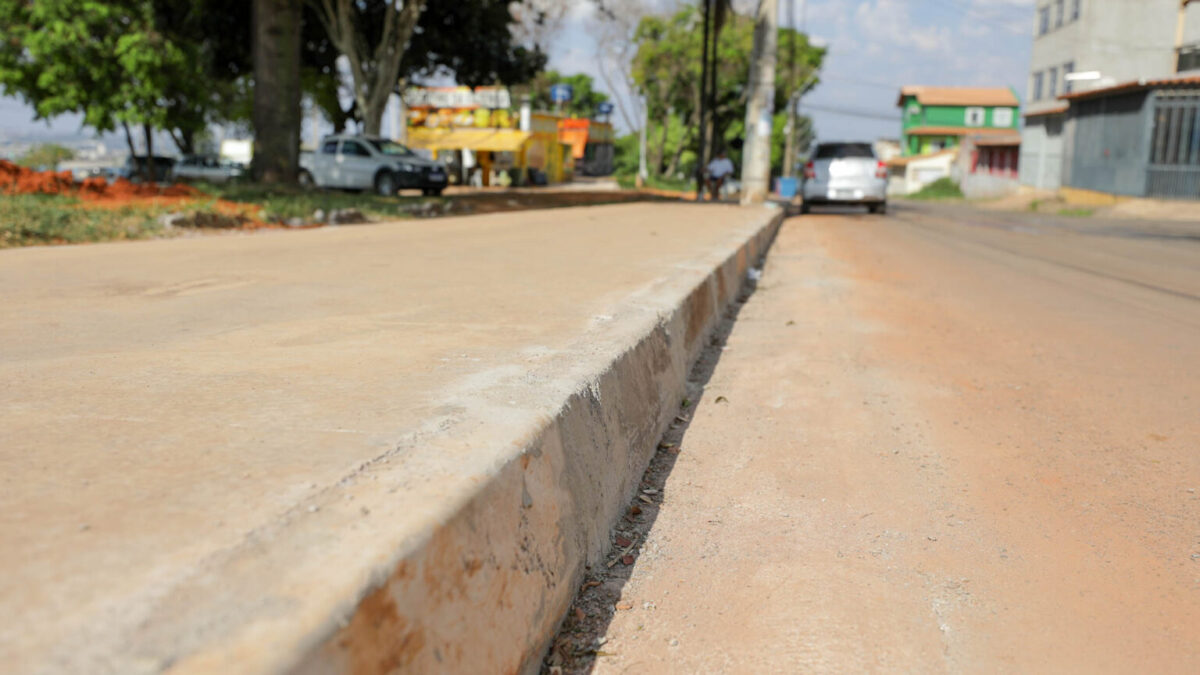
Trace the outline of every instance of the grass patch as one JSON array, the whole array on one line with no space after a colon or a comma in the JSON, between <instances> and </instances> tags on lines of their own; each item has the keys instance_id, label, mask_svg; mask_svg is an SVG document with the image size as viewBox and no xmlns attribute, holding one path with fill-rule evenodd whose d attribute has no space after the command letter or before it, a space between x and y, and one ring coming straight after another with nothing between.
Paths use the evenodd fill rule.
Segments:
<instances>
[{"instance_id":1,"label":"grass patch","mask_svg":"<svg viewBox=\"0 0 1200 675\"><path fill-rule=\"evenodd\" d=\"M655 189L688 192L696 190L694 180L686 178L681 179L666 177L661 177L650 175L645 182L645 187ZM618 185L623 189L636 189L636 174L619 174L615 176Z\"/></svg>"},{"instance_id":2,"label":"grass patch","mask_svg":"<svg viewBox=\"0 0 1200 675\"><path fill-rule=\"evenodd\" d=\"M1058 210L1057 214L1063 216L1082 217L1091 217L1094 213L1094 209L1084 208L1063 208Z\"/></svg>"},{"instance_id":3,"label":"grass patch","mask_svg":"<svg viewBox=\"0 0 1200 675\"><path fill-rule=\"evenodd\" d=\"M268 222L285 222L291 219L298 219L308 222L316 211L320 210L327 214L334 210L345 209L357 209L368 217L381 218L392 218L410 213L415 205L430 201L439 202L442 197L384 197L369 192L353 193L331 190L304 190L297 187L277 186L235 182L222 184L199 183L195 185L201 191L216 198L239 203L254 204L263 207L259 217Z\"/></svg>"},{"instance_id":4,"label":"grass patch","mask_svg":"<svg viewBox=\"0 0 1200 675\"><path fill-rule=\"evenodd\" d=\"M910 199L931 200L943 200L962 199L964 195L960 188L958 183L947 177L943 177L925 186L921 190L906 196Z\"/></svg>"},{"instance_id":5,"label":"grass patch","mask_svg":"<svg viewBox=\"0 0 1200 675\"><path fill-rule=\"evenodd\" d=\"M159 235L164 230L157 217L165 211L159 208L131 207L112 209L81 208L76 198L57 195L0 195L0 248L61 243L77 243L149 238Z\"/></svg>"}]
</instances>

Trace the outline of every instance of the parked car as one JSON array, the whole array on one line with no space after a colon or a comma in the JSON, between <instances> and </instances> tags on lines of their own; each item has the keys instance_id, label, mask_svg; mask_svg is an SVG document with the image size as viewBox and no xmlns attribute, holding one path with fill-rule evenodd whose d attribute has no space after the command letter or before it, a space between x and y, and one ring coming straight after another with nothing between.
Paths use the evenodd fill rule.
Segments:
<instances>
[{"instance_id":1,"label":"parked car","mask_svg":"<svg viewBox=\"0 0 1200 675\"><path fill-rule=\"evenodd\" d=\"M887 166L877 158L870 143L829 142L817 144L804 170L802 213L808 213L812 206L834 204L866 205L872 213L885 213L887 204Z\"/></svg>"},{"instance_id":2,"label":"parked car","mask_svg":"<svg viewBox=\"0 0 1200 675\"><path fill-rule=\"evenodd\" d=\"M402 189L420 189L426 195L440 195L448 183L448 174L445 166L436 161L421 157L401 144L381 137L354 135L334 135L323 138L318 152L301 155L299 179L302 185L330 188L372 190L381 195L391 195Z\"/></svg>"},{"instance_id":3,"label":"parked car","mask_svg":"<svg viewBox=\"0 0 1200 675\"><path fill-rule=\"evenodd\" d=\"M226 182L242 178L245 174L245 167L235 162L224 160L212 155L186 155L173 166L172 175L174 180L201 180L213 182Z\"/></svg>"},{"instance_id":4,"label":"parked car","mask_svg":"<svg viewBox=\"0 0 1200 675\"><path fill-rule=\"evenodd\" d=\"M147 156L130 156L121 171L121 176L135 183L143 181L145 177L144 171L147 161ZM170 180L171 172L175 162L175 158L162 156L154 156L152 163L152 176L153 182L166 182Z\"/></svg>"}]
</instances>

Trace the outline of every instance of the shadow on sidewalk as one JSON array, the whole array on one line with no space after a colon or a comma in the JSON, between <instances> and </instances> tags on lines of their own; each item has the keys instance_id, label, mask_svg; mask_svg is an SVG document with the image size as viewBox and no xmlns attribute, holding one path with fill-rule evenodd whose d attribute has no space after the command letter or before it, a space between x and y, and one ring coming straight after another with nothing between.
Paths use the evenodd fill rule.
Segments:
<instances>
[{"instance_id":1,"label":"shadow on sidewalk","mask_svg":"<svg viewBox=\"0 0 1200 675\"><path fill-rule=\"evenodd\" d=\"M752 276L744 279L742 289L726 311L688 375L686 390L688 395L681 403L676 417L658 444L657 450L640 482L637 495L626 507L623 516L611 531L611 549L602 563L588 568L584 581L542 663L542 675L560 675L590 673L599 658L605 657L604 636L616 612L632 609L632 605L620 600L624 587L632 576L636 561L659 513L661 503L666 495L666 482L680 454L688 452L684 440L695 410L703 403L711 405L716 402L704 401L704 393L722 355L724 347L742 308L757 289L757 280ZM755 261L755 270L761 270L764 260Z\"/></svg>"}]
</instances>

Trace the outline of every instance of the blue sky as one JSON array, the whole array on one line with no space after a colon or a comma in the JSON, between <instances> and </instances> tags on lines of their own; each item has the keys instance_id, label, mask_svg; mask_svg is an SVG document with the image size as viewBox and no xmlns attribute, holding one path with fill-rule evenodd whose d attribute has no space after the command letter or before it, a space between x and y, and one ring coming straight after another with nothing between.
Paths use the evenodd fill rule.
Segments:
<instances>
[{"instance_id":1,"label":"blue sky","mask_svg":"<svg viewBox=\"0 0 1200 675\"><path fill-rule=\"evenodd\" d=\"M829 46L822 84L805 98L805 112L814 118L818 136L826 139L865 140L899 135L895 98L902 84L1012 86L1023 98L1030 54L1033 0L806 0L794 0L795 26L803 22L811 36ZM597 20L593 5L583 0L566 16L550 43L551 66L565 72L586 72L600 79ZM71 115L57 118L50 123L34 121L32 110L16 99L0 98L0 137L74 134L80 131L80 117ZM646 6L667 8L684 0L644 0ZM744 10L754 5L753 0L735 0L735 5ZM782 14L787 12L788 0L779 0ZM610 74L617 64L609 63Z\"/></svg>"},{"instance_id":2,"label":"blue sky","mask_svg":"<svg viewBox=\"0 0 1200 675\"><path fill-rule=\"evenodd\" d=\"M1033 0L807 0L793 0L794 26L803 25L814 41L829 46L821 84L804 99L802 110L814 119L819 137L827 139L864 140L899 136L898 112L895 103L901 84L984 86L1012 86L1023 98L1032 40ZM569 15L551 50L551 63L557 68L598 74L593 11L584 3ZM735 0L735 7L750 11L756 2ZM788 0L778 0L785 25Z\"/></svg>"}]
</instances>

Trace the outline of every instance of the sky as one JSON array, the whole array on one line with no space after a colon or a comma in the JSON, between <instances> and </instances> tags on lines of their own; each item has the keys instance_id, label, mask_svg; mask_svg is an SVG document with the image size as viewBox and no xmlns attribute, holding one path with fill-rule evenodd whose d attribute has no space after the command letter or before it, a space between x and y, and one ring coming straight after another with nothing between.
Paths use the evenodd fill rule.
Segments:
<instances>
[{"instance_id":1,"label":"sky","mask_svg":"<svg viewBox=\"0 0 1200 675\"><path fill-rule=\"evenodd\" d=\"M899 115L895 103L901 84L995 86L1012 86L1023 99L1028 72L1033 20L1033 0L778 0L784 25L803 26L814 42L829 47L819 86L802 100L802 112L813 118L818 138L829 140L868 140L899 137ZM630 93L619 78L612 78L618 64L608 63L606 83L600 65L596 9L591 0L578 0L549 38L550 67L563 72L583 72L595 76L601 89L617 89L616 94L629 101ZM0 139L27 136L48 137L81 134L80 116L66 115L47 122L33 120L33 111L19 100L0 97ZM646 7L667 8L685 0L643 0ZM735 6L745 11L753 8L754 0L735 0ZM623 131L629 127L618 115L614 120ZM789 4L793 5L791 22L786 14Z\"/></svg>"},{"instance_id":2,"label":"sky","mask_svg":"<svg viewBox=\"0 0 1200 675\"><path fill-rule=\"evenodd\" d=\"M899 137L900 125L896 103L900 86L912 84L955 86L1012 86L1023 100L1032 40L1033 0L807 0L791 0L793 19L787 19L788 0L778 0L783 25L803 26L814 44L824 44L828 49L820 84L803 99L801 111L813 118L818 138L829 140L869 140ZM571 12L550 49L551 65L561 70L599 75L593 26L597 19L591 3L583 2ZM754 1L735 2L735 7L752 10ZM617 119L618 126L628 126Z\"/></svg>"}]
</instances>

